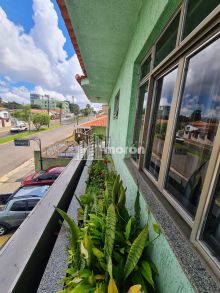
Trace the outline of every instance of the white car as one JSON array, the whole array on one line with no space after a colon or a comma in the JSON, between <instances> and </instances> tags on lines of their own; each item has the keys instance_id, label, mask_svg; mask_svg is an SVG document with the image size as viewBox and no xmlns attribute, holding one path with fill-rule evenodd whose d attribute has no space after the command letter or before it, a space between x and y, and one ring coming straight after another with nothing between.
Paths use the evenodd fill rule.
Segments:
<instances>
[{"instance_id":1,"label":"white car","mask_svg":"<svg viewBox=\"0 0 220 293\"><path fill-rule=\"evenodd\" d=\"M10 129L10 132L13 133L18 133L24 131L28 130L27 129L26 123L22 121L21 122L17 122L17 124Z\"/></svg>"}]
</instances>

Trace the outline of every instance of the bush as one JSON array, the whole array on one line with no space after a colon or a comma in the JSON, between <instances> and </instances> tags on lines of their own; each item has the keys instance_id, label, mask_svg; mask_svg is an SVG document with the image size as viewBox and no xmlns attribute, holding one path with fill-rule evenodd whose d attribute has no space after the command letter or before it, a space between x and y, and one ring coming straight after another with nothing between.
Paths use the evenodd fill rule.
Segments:
<instances>
[{"instance_id":1,"label":"bush","mask_svg":"<svg viewBox=\"0 0 220 293\"><path fill-rule=\"evenodd\" d=\"M160 234L160 230L158 226L149 222L142 228L140 224L140 215L139 190L137 193L134 208L135 212L134 216L130 216L125 205L126 201L126 190L124 187L119 175L111 172L107 172L107 168L104 163L102 173L100 175L100 167L103 162L94 162L90 170L90 176L88 186L85 194L78 199L80 206L78 210L78 226L63 210L57 209L58 212L69 225L71 234L67 273L64 279L64 290L59 293L72 292L103 292L138 292L155 292L155 287L154 278L158 273L154 263L148 258L146 250ZM105 174L105 188L102 189L101 179L96 187L95 181L99 175L103 180L103 174ZM157 235L153 240L149 240L149 229L151 225Z\"/></svg>"},{"instance_id":2,"label":"bush","mask_svg":"<svg viewBox=\"0 0 220 293\"><path fill-rule=\"evenodd\" d=\"M36 129L39 130L41 126L42 127L44 125L48 125L50 120L50 116L48 114L44 113L36 113L38 114L34 114L32 121Z\"/></svg>"}]
</instances>

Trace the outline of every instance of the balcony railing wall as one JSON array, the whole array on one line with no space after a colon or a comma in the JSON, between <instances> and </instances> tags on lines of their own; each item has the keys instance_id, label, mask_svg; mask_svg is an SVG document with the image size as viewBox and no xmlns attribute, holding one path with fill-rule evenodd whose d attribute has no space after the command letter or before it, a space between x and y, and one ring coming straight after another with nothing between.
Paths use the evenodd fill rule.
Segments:
<instances>
[{"instance_id":1,"label":"balcony railing wall","mask_svg":"<svg viewBox=\"0 0 220 293\"><path fill-rule=\"evenodd\" d=\"M22 224L1 251L0 254L0 292L20 292L25 293L36 292L49 258L61 226L59 223L60 218L54 208L55 206L65 210L67 210L77 185L85 164L86 150L82 160L72 160L61 175L51 187L44 198L39 203Z\"/></svg>"}]
</instances>

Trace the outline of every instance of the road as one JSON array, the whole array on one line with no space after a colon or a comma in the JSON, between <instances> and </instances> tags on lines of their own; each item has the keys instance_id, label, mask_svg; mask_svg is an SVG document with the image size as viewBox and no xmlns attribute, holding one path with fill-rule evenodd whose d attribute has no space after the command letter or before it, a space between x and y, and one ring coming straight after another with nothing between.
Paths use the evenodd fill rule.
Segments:
<instances>
[{"instance_id":1,"label":"road","mask_svg":"<svg viewBox=\"0 0 220 293\"><path fill-rule=\"evenodd\" d=\"M34 142L31 142L31 147L15 147L13 141L11 141L0 145L0 178L6 174L22 164L33 157L33 151L39 149L38 145ZM41 132L37 136L41 139L42 147L43 149L53 144L58 141L66 138L67 136L72 134L74 129L74 123L62 126L59 128Z\"/></svg>"}]
</instances>

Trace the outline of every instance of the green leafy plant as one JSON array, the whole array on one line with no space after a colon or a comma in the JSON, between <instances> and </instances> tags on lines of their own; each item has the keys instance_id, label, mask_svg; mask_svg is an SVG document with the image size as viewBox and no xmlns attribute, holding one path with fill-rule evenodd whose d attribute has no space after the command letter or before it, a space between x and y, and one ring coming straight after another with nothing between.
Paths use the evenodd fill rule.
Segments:
<instances>
[{"instance_id":1,"label":"green leafy plant","mask_svg":"<svg viewBox=\"0 0 220 293\"><path fill-rule=\"evenodd\" d=\"M107 171L107 165L94 162L91 167L86 193L77 199L81 207L78 210L78 225L64 212L59 209L57 211L69 225L71 234L67 273L64 279L64 288L63 293L74 292L111 292L115 293L120 292L152 292L156 289L154 279L158 274L156 267L152 261L146 256L147 252L147 248L160 234L160 229L158 225L150 222L150 219L145 226L141 229L140 218L141 209L140 204L140 194L138 189L135 201L134 210L134 216L130 216L126 207L126 190L123 185L122 180L112 172ZM149 233L150 225L157 235L155 239L149 240ZM95 182L97 177L99 177L99 183L98 188ZM104 170L100 170L102 165Z\"/></svg>"}]
</instances>

